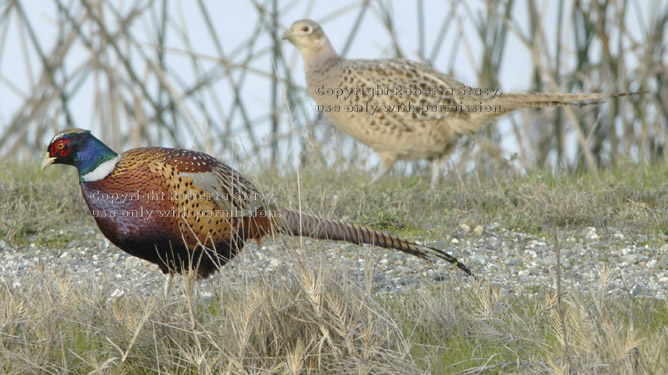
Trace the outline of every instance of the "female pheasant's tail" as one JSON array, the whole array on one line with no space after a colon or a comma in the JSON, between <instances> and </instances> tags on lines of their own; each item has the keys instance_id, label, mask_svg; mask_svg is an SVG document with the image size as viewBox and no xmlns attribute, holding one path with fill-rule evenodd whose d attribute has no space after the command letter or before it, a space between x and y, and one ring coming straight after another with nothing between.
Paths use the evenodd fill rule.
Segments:
<instances>
[{"instance_id":1,"label":"female pheasant's tail","mask_svg":"<svg viewBox=\"0 0 668 375\"><path fill-rule=\"evenodd\" d=\"M583 106L601 103L609 99L617 97L646 94L645 90L637 92L603 93L499 93L493 92L481 97L474 96L464 97L462 104L468 106L469 110L476 107L478 111L466 112L468 118L464 121L454 121L449 124L449 129L458 134L471 134L477 131L490 120L516 109L569 106Z\"/></svg>"},{"instance_id":2,"label":"female pheasant's tail","mask_svg":"<svg viewBox=\"0 0 668 375\"><path fill-rule=\"evenodd\" d=\"M285 209L280 222L280 231L287 234L314 238L344 241L356 244L368 244L390 249L395 249L425 259L439 258L451 263L469 275L474 276L468 267L446 252L442 250L413 243L391 234L334 220L322 218L291 210Z\"/></svg>"},{"instance_id":3,"label":"female pheasant's tail","mask_svg":"<svg viewBox=\"0 0 668 375\"><path fill-rule=\"evenodd\" d=\"M497 104L506 109L545 107L553 107L567 105L588 105L600 103L608 99L631 95L639 95L647 92L621 92L619 93L504 93L490 101L489 104Z\"/></svg>"}]
</instances>

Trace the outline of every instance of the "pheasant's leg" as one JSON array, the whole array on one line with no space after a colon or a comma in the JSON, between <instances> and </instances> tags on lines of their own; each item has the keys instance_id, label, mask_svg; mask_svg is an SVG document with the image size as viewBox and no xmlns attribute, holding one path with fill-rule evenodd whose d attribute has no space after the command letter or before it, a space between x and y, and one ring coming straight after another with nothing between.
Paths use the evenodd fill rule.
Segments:
<instances>
[{"instance_id":1,"label":"pheasant's leg","mask_svg":"<svg viewBox=\"0 0 668 375\"><path fill-rule=\"evenodd\" d=\"M439 180L440 168L440 167L442 163L442 159L439 157L432 159L432 173L430 187L433 191L437 188Z\"/></svg>"},{"instance_id":2,"label":"pheasant's leg","mask_svg":"<svg viewBox=\"0 0 668 375\"><path fill-rule=\"evenodd\" d=\"M163 287L163 296L166 300L168 298L171 288L174 276L175 275L171 272L168 273L168 277L165 281L165 283Z\"/></svg>"},{"instance_id":3,"label":"pheasant's leg","mask_svg":"<svg viewBox=\"0 0 668 375\"><path fill-rule=\"evenodd\" d=\"M430 187L433 190L437 188L440 176L440 168L443 163L448 159L456 144L456 142L449 144L439 155L431 159L432 165L432 173ZM447 171L443 174L445 175L450 171Z\"/></svg>"},{"instance_id":4,"label":"pheasant's leg","mask_svg":"<svg viewBox=\"0 0 668 375\"><path fill-rule=\"evenodd\" d=\"M372 180L372 183L376 183L377 182L391 169L383 164L382 163L379 167L378 171Z\"/></svg>"},{"instance_id":5,"label":"pheasant's leg","mask_svg":"<svg viewBox=\"0 0 668 375\"><path fill-rule=\"evenodd\" d=\"M377 173L373 179L372 178L372 183L376 183L379 180L385 175L397 161L397 157L393 154L383 153L379 153L381 160L381 164Z\"/></svg>"},{"instance_id":6,"label":"pheasant's leg","mask_svg":"<svg viewBox=\"0 0 668 375\"><path fill-rule=\"evenodd\" d=\"M196 282L198 278L197 273L191 270L187 270L189 271L183 273L183 278L187 304L190 317L191 329L197 329L197 321L195 317L196 316L194 307L193 306L193 296L197 296L199 289Z\"/></svg>"}]
</instances>

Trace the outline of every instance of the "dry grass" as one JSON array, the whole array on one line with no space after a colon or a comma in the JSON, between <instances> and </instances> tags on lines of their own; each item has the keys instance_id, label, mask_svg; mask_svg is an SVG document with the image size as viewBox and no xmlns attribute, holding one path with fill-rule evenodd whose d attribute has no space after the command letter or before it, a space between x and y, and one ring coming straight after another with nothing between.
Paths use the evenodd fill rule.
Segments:
<instances>
[{"instance_id":1,"label":"dry grass","mask_svg":"<svg viewBox=\"0 0 668 375\"><path fill-rule=\"evenodd\" d=\"M0 338L0 366L3 373L144 374L224 373L243 374L363 373L404 374L430 373L641 374L665 373L668 369L665 353L668 348L668 303L664 301L611 298L605 294L605 277L601 281L601 289L584 296L575 291L566 292L560 304L554 294L534 298L499 296L489 285L448 282L393 296L376 295L349 281L337 267L324 267L314 258L298 260L296 267L286 267L283 280L256 280L240 287L227 288L224 277L220 278L219 297L208 300L188 293L181 284L166 300L159 291L147 298L138 293L115 298L109 292L114 289L109 282L74 285L68 275L35 272L22 286L3 285L0 292L2 334Z\"/></svg>"},{"instance_id":2,"label":"dry grass","mask_svg":"<svg viewBox=\"0 0 668 375\"><path fill-rule=\"evenodd\" d=\"M372 296L344 279L339 272L318 270L315 263L306 263L289 271L286 282L262 280L250 283L241 288L228 288L218 284L220 296L212 300L200 298L198 294L182 298L181 293L188 294L182 286L165 300L160 292L143 299L138 293L116 298L109 295L113 288L109 283L74 285L67 275L36 273L20 287L4 286L0 298L3 307L0 361L3 373L47 372L55 373L318 373L330 371L338 373L358 373L367 371L393 373L421 373L410 354L410 346L399 327Z\"/></svg>"}]
</instances>

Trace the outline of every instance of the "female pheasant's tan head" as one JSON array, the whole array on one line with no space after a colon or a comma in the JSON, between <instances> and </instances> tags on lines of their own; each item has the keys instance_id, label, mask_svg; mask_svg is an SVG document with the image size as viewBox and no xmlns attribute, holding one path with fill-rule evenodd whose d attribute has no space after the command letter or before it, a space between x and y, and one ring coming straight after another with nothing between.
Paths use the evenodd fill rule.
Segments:
<instances>
[{"instance_id":1,"label":"female pheasant's tan head","mask_svg":"<svg viewBox=\"0 0 668 375\"><path fill-rule=\"evenodd\" d=\"M311 65L316 60L322 61L323 59L334 58L338 58L338 55L333 48L328 38L319 24L314 21L307 19L303 19L293 23L285 33L281 37L281 39L286 39L298 48L301 53L306 65Z\"/></svg>"}]
</instances>

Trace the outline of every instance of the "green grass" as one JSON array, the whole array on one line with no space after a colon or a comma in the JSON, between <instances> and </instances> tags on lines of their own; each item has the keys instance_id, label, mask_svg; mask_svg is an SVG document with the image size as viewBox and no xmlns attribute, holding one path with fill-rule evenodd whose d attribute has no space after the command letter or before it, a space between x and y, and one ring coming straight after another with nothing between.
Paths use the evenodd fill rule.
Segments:
<instances>
[{"instance_id":1,"label":"green grass","mask_svg":"<svg viewBox=\"0 0 668 375\"><path fill-rule=\"evenodd\" d=\"M608 296L605 276L593 291L565 290L560 301L553 291L529 297L504 294L485 283L465 278L424 285L404 293L390 295L372 291L346 277L348 271L336 264L323 266L318 257L288 253L294 265L280 264L281 279L263 276L232 284L223 273L211 280L220 294L211 299L190 293L186 283L180 282L167 298L158 289L145 297L139 292L113 297L114 282L109 275L100 282L75 283L67 272L53 274L35 268L21 285L0 285L0 373L147 374L268 373L423 373L652 374L668 372L668 301ZM369 185L367 174L356 170L341 172L306 170L300 175L302 205L306 211L388 230L413 239L447 241L462 223L488 225L497 221L501 227L551 238L554 228L578 236L589 226L614 228L628 236L645 235L648 242L664 241L659 234L667 231L668 170L658 167L603 170L598 178L583 174L568 176L536 172L528 176L501 178L467 176L457 180L451 176L436 193L428 191L428 176L391 177L377 185ZM22 252L35 248L60 248L81 235L81 228L95 228L85 209L72 168L49 168L46 172L5 163L0 169L0 237ZM296 175L280 176L267 172L251 176L265 192L276 194L278 201L297 208ZM298 246L296 239L285 239L287 247Z\"/></svg>"},{"instance_id":2,"label":"green grass","mask_svg":"<svg viewBox=\"0 0 668 375\"><path fill-rule=\"evenodd\" d=\"M0 237L13 245L20 246L33 243L39 246L64 246L79 235L70 229L79 227L84 223L94 224L88 217L88 212L78 187L76 171L70 168L50 168L44 171L40 171L39 166L33 162L27 165L15 163L0 163L0 211L2 215L0 219Z\"/></svg>"},{"instance_id":3,"label":"green grass","mask_svg":"<svg viewBox=\"0 0 668 375\"><path fill-rule=\"evenodd\" d=\"M405 177L394 175L372 186L369 181L369 173L358 170L339 172L314 168L300 173L302 206L307 211L409 236L421 237L426 232L436 232L435 236L446 236L462 223L487 225L497 221L504 228L550 237L554 227L578 232L587 227L610 227L629 235L643 234L653 239L658 233L668 234L668 170L660 165L643 167L623 165L611 170L602 170L597 177L585 173L569 175L537 171L528 176L496 177L468 176L463 179L450 175L435 192L428 191L428 175ZM20 246L30 242L40 245L65 245L77 235L68 234L67 228L81 227L84 222L87 228L95 228L80 194L75 171L71 168L50 168L41 172L37 165L0 164L0 212L9 213L0 219L0 237ZM298 208L297 174L279 175L269 170L254 174L243 172L267 194L272 194L280 205Z\"/></svg>"},{"instance_id":4,"label":"green grass","mask_svg":"<svg viewBox=\"0 0 668 375\"><path fill-rule=\"evenodd\" d=\"M338 173L307 171L301 174L302 187L301 192L304 205L319 214L345 218L360 224L370 225L411 235L438 228L448 233L464 222L488 224L498 222L505 228L549 236L555 226L564 229L569 228L576 231L588 227L611 227L632 234L644 234L652 237L657 233L665 233L668 228L668 170L660 165L653 167L622 166L613 170L602 170L597 178L589 174L559 175L538 171L528 176L494 177L468 176L462 179L450 175L435 192L428 191L428 176L409 177L393 176L374 185L369 184L370 175L356 170ZM296 175L282 176L263 174L255 177L263 189L277 192L284 202L290 202L293 207L297 206Z\"/></svg>"}]
</instances>

